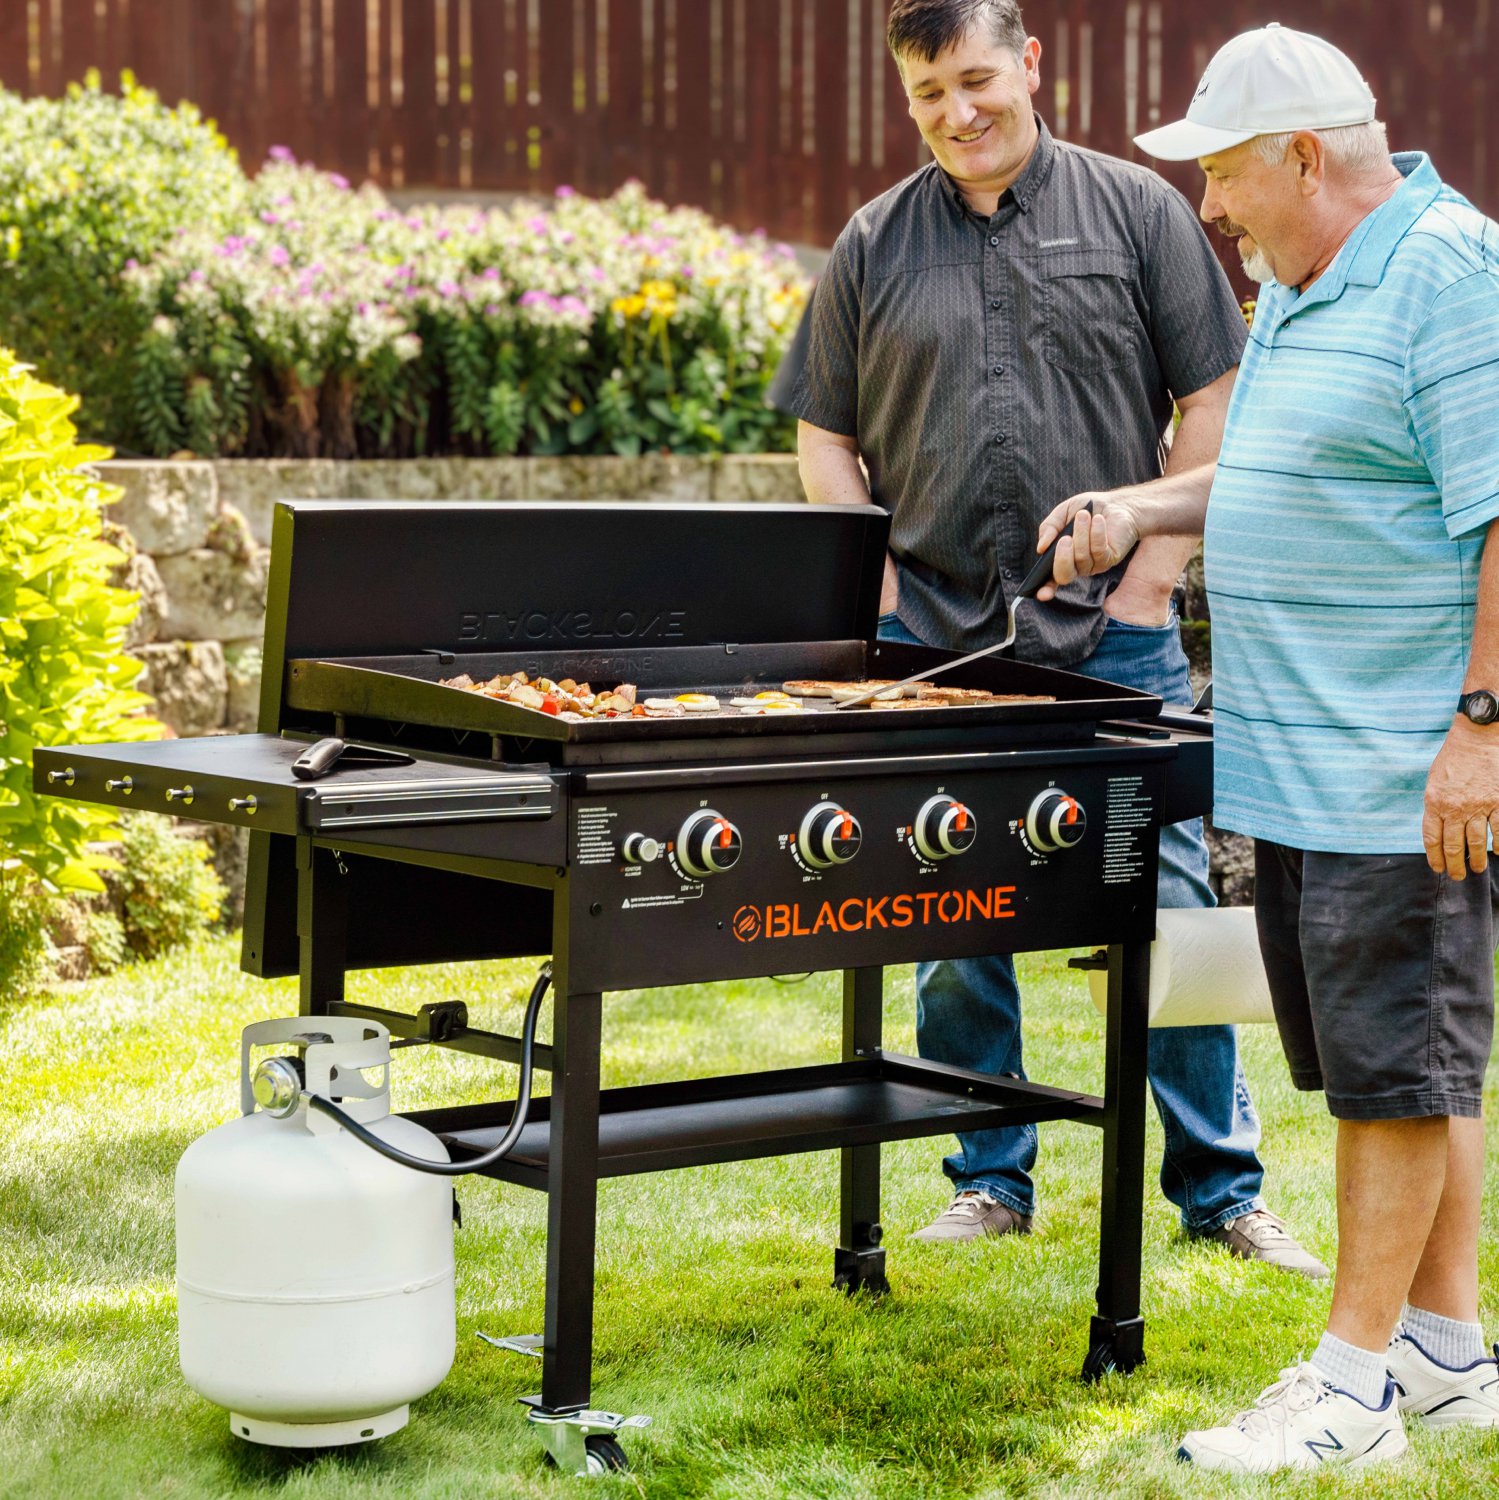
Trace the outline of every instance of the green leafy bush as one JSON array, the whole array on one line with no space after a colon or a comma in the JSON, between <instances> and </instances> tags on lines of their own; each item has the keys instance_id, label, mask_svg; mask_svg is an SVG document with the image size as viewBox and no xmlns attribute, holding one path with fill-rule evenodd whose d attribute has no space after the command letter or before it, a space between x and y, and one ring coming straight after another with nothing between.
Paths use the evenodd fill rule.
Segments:
<instances>
[{"instance_id":1,"label":"green leafy bush","mask_svg":"<svg viewBox=\"0 0 1499 1500\"><path fill-rule=\"evenodd\" d=\"M122 916L125 940L133 952L142 957L153 957L204 933L219 920L226 893L203 842L177 834L170 819L150 813L134 813L125 820L120 865L108 878Z\"/></svg>"},{"instance_id":2,"label":"green leafy bush","mask_svg":"<svg viewBox=\"0 0 1499 1500\"><path fill-rule=\"evenodd\" d=\"M25 994L45 978L49 967L50 949L46 935L49 898L40 885L20 871L0 869L0 1005Z\"/></svg>"},{"instance_id":3,"label":"green leafy bush","mask_svg":"<svg viewBox=\"0 0 1499 1500\"><path fill-rule=\"evenodd\" d=\"M121 967L130 956L126 930L120 918L107 905L88 910L84 919L82 936L91 974L99 975L109 974Z\"/></svg>"},{"instance_id":4,"label":"green leafy bush","mask_svg":"<svg viewBox=\"0 0 1499 1500\"><path fill-rule=\"evenodd\" d=\"M119 492L99 482L83 465L106 456L107 450L78 446L71 416L78 400L38 380L10 351L0 349L0 868L18 880L36 879L51 887L102 890L98 870L108 861L87 846L116 832L116 819L110 810L32 792L30 762L34 748L60 744L155 738L162 726L142 715L149 700L133 687L142 665L124 654L121 644L136 609L136 597L107 581L122 554L100 539L103 509Z\"/></svg>"},{"instance_id":5,"label":"green leafy bush","mask_svg":"<svg viewBox=\"0 0 1499 1500\"><path fill-rule=\"evenodd\" d=\"M96 74L58 99L24 98L0 90L0 326L7 342L36 363L43 377L83 396L82 422L88 435L129 447L139 447L132 416L131 358L149 323L137 298L128 294L121 279L129 264L152 257L183 225L216 225L241 212L247 186L233 150L191 104L169 109L126 74L119 95L102 92Z\"/></svg>"},{"instance_id":6,"label":"green leafy bush","mask_svg":"<svg viewBox=\"0 0 1499 1500\"><path fill-rule=\"evenodd\" d=\"M160 454L185 446L203 454L396 457L419 453L519 454L760 451L791 447L793 423L765 406L765 390L807 298L807 284L788 247L730 232L696 209L666 209L633 183L601 202L562 189L549 212L529 206L483 212L466 205L397 212L373 186L352 192L344 179L298 164L280 148L252 185L245 215L227 232L210 221L187 229L124 277L139 299L143 329L133 364L133 413L144 446Z\"/></svg>"}]
</instances>

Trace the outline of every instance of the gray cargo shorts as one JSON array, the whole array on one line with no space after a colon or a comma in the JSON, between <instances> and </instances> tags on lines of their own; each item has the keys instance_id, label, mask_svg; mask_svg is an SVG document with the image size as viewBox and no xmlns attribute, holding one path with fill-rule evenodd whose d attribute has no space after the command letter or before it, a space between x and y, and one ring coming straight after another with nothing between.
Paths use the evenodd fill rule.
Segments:
<instances>
[{"instance_id":1,"label":"gray cargo shorts","mask_svg":"<svg viewBox=\"0 0 1499 1500\"><path fill-rule=\"evenodd\" d=\"M1365 855L1303 851L1257 839L1255 846L1257 927L1280 1035L1295 1087L1325 1093L1329 1112L1337 1118L1359 1120L1481 1115L1483 1083L1493 1040L1496 925L1496 867L1460 882L1432 871L1421 854Z\"/></svg>"}]
</instances>

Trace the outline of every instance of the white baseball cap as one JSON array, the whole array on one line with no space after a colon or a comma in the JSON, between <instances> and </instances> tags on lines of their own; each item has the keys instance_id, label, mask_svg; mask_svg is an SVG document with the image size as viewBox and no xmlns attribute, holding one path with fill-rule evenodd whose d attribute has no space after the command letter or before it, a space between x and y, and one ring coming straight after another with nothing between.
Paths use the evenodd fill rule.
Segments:
<instances>
[{"instance_id":1,"label":"white baseball cap","mask_svg":"<svg viewBox=\"0 0 1499 1500\"><path fill-rule=\"evenodd\" d=\"M1374 94L1346 54L1321 38L1274 24L1241 34L1224 45L1211 60L1193 97L1185 119L1135 136L1135 143L1152 156L1167 160L1193 160L1228 149L1260 135L1299 130L1327 129L1373 122L1377 116Z\"/></svg>"}]
</instances>

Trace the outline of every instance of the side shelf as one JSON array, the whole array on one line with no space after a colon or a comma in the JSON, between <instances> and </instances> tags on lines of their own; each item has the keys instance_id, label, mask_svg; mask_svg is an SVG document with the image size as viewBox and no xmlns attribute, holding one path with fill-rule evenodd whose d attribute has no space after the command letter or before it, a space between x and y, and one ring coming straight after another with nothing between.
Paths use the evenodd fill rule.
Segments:
<instances>
[{"instance_id":1,"label":"side shelf","mask_svg":"<svg viewBox=\"0 0 1499 1500\"><path fill-rule=\"evenodd\" d=\"M32 780L36 792L126 808L137 808L282 834L510 819L548 820L555 814L558 797L551 777L538 772L418 759L405 766L337 766L319 781L302 781L292 774L292 763L307 747L306 742L259 733L150 742L56 747L34 751Z\"/></svg>"}]
</instances>

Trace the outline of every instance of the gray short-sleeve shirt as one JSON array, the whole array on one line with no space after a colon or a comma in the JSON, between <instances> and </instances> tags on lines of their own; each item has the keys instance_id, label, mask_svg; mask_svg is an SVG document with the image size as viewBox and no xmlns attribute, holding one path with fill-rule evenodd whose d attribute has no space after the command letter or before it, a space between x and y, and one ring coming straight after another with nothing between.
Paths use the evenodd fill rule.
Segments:
<instances>
[{"instance_id":1,"label":"gray short-sleeve shirt","mask_svg":"<svg viewBox=\"0 0 1499 1500\"><path fill-rule=\"evenodd\" d=\"M891 549L900 570L900 618L921 638L949 649L978 649L1004 624L1006 603L1033 561L1037 526L1048 511L1072 494L1150 480L1161 474L1173 399L1202 389L1237 364L1245 341L1245 321L1192 209L1168 183L1146 168L1054 141L1043 122L1032 159L989 219L972 212L941 168L929 165L858 211L840 236L814 298L807 360L786 405L811 424L858 440L874 499L893 515ZM1020 611L1017 653L1025 660L1064 667L1089 655L1105 628L1101 606L1113 579L1079 579L1050 604Z\"/></svg>"}]
</instances>

